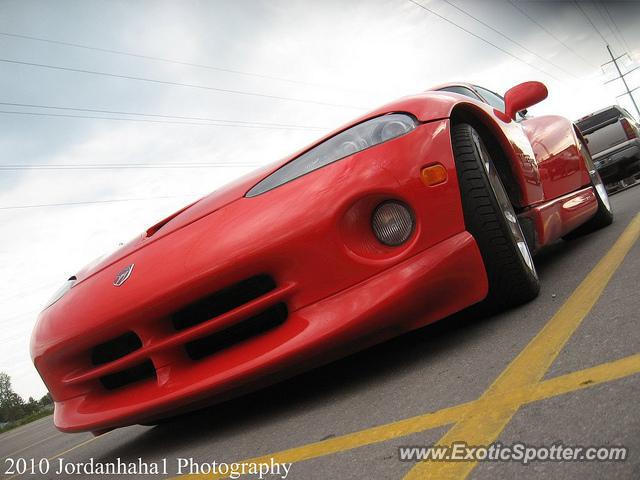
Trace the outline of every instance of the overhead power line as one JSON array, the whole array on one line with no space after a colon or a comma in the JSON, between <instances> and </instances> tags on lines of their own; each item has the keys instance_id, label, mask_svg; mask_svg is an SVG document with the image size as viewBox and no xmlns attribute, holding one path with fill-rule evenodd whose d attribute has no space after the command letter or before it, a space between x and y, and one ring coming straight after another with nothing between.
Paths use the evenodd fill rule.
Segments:
<instances>
[{"instance_id":1,"label":"overhead power line","mask_svg":"<svg viewBox=\"0 0 640 480\"><path fill-rule=\"evenodd\" d=\"M611 36L618 44L621 50L626 49L622 41L615 31L611 24L609 19L605 15L602 10L599 2L594 2L593 5L604 25L605 25Z\"/></svg>"},{"instance_id":2,"label":"overhead power line","mask_svg":"<svg viewBox=\"0 0 640 480\"><path fill-rule=\"evenodd\" d=\"M91 70L54 65L0 58L0 62L11 64L19 65L85 74L130 80L163 85L176 86L214 91L222 93L265 98L276 100L287 101L333 107L364 110L364 107L305 99L300 98L266 94L255 92L240 90L222 88L205 85L176 82L143 77Z\"/></svg>"},{"instance_id":3,"label":"overhead power line","mask_svg":"<svg viewBox=\"0 0 640 480\"><path fill-rule=\"evenodd\" d=\"M565 83L567 83L555 75L542 69L522 58L499 46L487 39L479 35L464 27L444 16L414 0L407 0L410 2L420 8L434 15L459 29L476 38L493 47L520 62L527 65L544 74L558 81Z\"/></svg>"},{"instance_id":4,"label":"overhead power line","mask_svg":"<svg viewBox=\"0 0 640 480\"><path fill-rule=\"evenodd\" d=\"M111 117L84 115L61 114L46 112L32 112L8 110L0 110L0 114L11 115L34 116L38 116L58 118L72 118L130 122L154 124L179 125L196 126L230 127L241 128L266 129L293 130L297 131L305 129L299 128L281 127L258 125L225 124L219 123L195 122L186 122L166 120L156 120L136 118Z\"/></svg>"},{"instance_id":5,"label":"overhead power line","mask_svg":"<svg viewBox=\"0 0 640 480\"><path fill-rule=\"evenodd\" d=\"M141 59L192 67L246 76L283 82L337 90L354 92L354 90L342 88L337 86L305 81L294 79L239 70L180 60L120 50L98 47L80 43L63 41L21 34L6 32L0 32L2 36L17 38L46 43L112 54L137 58Z\"/></svg>"},{"instance_id":6,"label":"overhead power line","mask_svg":"<svg viewBox=\"0 0 640 480\"><path fill-rule=\"evenodd\" d=\"M606 63L613 63L619 76L612 80L621 80L623 84L626 91L626 95L628 95L631 101L634 106L639 119L640 119L640 109L633 95L633 91L638 89L639 87L633 88L635 89L630 89L625 77L634 70L623 73L620 68L618 64L619 57L616 58L613 53L610 46L606 45L607 50L612 60ZM617 97L624 96L624 94ZM607 64L603 64L603 66Z\"/></svg>"},{"instance_id":7,"label":"overhead power line","mask_svg":"<svg viewBox=\"0 0 640 480\"><path fill-rule=\"evenodd\" d=\"M28 209L33 208L55 207L85 205L94 204L115 203L122 202L141 201L163 199L181 198L190 196L192 195L172 195L168 196L158 196L135 198L118 199L100 200L90 201L70 202L39 204L16 205L12 206L0 206L0 210Z\"/></svg>"},{"instance_id":8,"label":"overhead power line","mask_svg":"<svg viewBox=\"0 0 640 480\"><path fill-rule=\"evenodd\" d=\"M130 169L197 169L220 168L233 168L258 167L262 165L258 163L231 163L220 162L216 163L173 163L175 164L167 163L166 164L160 163L120 164L21 164L0 164L0 171L5 170L9 171L28 170L107 170Z\"/></svg>"},{"instance_id":9,"label":"overhead power line","mask_svg":"<svg viewBox=\"0 0 640 480\"><path fill-rule=\"evenodd\" d=\"M574 74L563 67L550 60L543 57L531 50L521 43L500 31L462 8L447 0L441 0L443 1L460 12L484 26L505 39L516 45L523 50L532 55L549 64L573 78L578 78Z\"/></svg>"},{"instance_id":10,"label":"overhead power line","mask_svg":"<svg viewBox=\"0 0 640 480\"><path fill-rule=\"evenodd\" d=\"M632 51L631 50L625 38L614 19L605 1L600 3L618 35L622 43L623 48L628 52Z\"/></svg>"},{"instance_id":11,"label":"overhead power line","mask_svg":"<svg viewBox=\"0 0 640 480\"><path fill-rule=\"evenodd\" d=\"M528 13L516 2L512 0L508 0L509 3L520 12L533 23L543 30L545 32L577 57L581 59L583 62L592 66L597 67L597 65L587 59L582 55L548 29L542 24L534 18Z\"/></svg>"},{"instance_id":12,"label":"overhead power line","mask_svg":"<svg viewBox=\"0 0 640 480\"><path fill-rule=\"evenodd\" d=\"M577 0L572 1L577 8L587 20L594 30L600 37L605 45L609 44L608 43L608 42L604 36L601 31L592 20L590 17Z\"/></svg>"},{"instance_id":13,"label":"overhead power line","mask_svg":"<svg viewBox=\"0 0 640 480\"><path fill-rule=\"evenodd\" d=\"M254 127L285 128L309 130L328 130L323 127L306 125L248 121L220 119L216 118L174 115L157 114L136 112L88 108L59 106L36 104L9 102L0 102L1 105L16 107L35 108L82 112L135 116L184 120L191 120L214 123L206 123L206 125L225 126L249 126ZM109 117L90 117L93 118L104 118L109 119ZM125 117L121 120L127 120Z\"/></svg>"}]
</instances>

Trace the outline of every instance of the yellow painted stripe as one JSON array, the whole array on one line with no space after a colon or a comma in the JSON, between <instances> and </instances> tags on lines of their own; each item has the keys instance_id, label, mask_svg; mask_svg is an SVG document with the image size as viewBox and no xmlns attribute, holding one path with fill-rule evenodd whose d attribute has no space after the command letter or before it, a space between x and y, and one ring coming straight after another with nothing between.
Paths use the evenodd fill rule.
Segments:
<instances>
[{"instance_id":1,"label":"yellow painted stripe","mask_svg":"<svg viewBox=\"0 0 640 480\"><path fill-rule=\"evenodd\" d=\"M492 409L517 407L549 398L584 389L606 382L617 380L640 372L640 353L618 360L557 377L516 389L503 394L497 394L491 397L487 397ZM482 404L479 399L473 403L474 409ZM471 407L466 412L472 412Z\"/></svg>"},{"instance_id":2,"label":"yellow painted stripe","mask_svg":"<svg viewBox=\"0 0 640 480\"><path fill-rule=\"evenodd\" d=\"M14 457L16 455L36 446L52 439L53 438L63 435L61 432L57 432L52 435L46 437L36 442L30 444L5 456L0 460L1 463L6 459L10 457Z\"/></svg>"},{"instance_id":3,"label":"yellow painted stripe","mask_svg":"<svg viewBox=\"0 0 640 480\"><path fill-rule=\"evenodd\" d=\"M93 436L87 440L80 443L51 457L48 458L48 460L53 460L64 455L95 441L109 434L111 432L107 432L107 433L94 437Z\"/></svg>"},{"instance_id":4,"label":"yellow painted stripe","mask_svg":"<svg viewBox=\"0 0 640 480\"><path fill-rule=\"evenodd\" d=\"M450 407L434 412L371 428L334 438L266 455L240 461L240 463L267 463L273 460L280 463L295 463L394 439L427 430L444 426L458 421L478 403L478 400ZM509 392L503 395L496 395L492 400L495 405L510 405L535 402L574 391L591 387L606 382L626 377L640 372L640 353L612 362L564 375ZM214 476L210 475L185 475L174 477L174 479L189 480L201 480L217 478L224 478L224 476Z\"/></svg>"},{"instance_id":5,"label":"yellow painted stripe","mask_svg":"<svg viewBox=\"0 0 640 480\"><path fill-rule=\"evenodd\" d=\"M107 435L112 432L108 432L98 437L92 437L63 451L52 456L47 458L50 461L56 459L70 452L82 447ZM11 480L21 476L23 476L19 474L14 474L5 480ZM24 476L28 476L26 473Z\"/></svg>"},{"instance_id":6,"label":"yellow painted stripe","mask_svg":"<svg viewBox=\"0 0 640 480\"><path fill-rule=\"evenodd\" d=\"M240 461L239 463L269 463L272 458L279 463L295 463L336 453L408 435L414 433L438 427L452 423L459 419L474 403L469 402L430 413L367 429L318 442L297 447L271 454ZM200 474L188 475L175 476L174 479L193 480L206 480L226 478L225 475Z\"/></svg>"},{"instance_id":7,"label":"yellow painted stripe","mask_svg":"<svg viewBox=\"0 0 640 480\"><path fill-rule=\"evenodd\" d=\"M640 235L640 213L631 222L607 254L603 257L546 325L507 367L479 399L472 409L439 440L438 444L447 445L460 441L473 445L487 445L495 441L521 405L518 404L505 404L498 408L492 403L495 396L507 393L526 386L536 384L544 375L563 347L595 304L613 275L635 243ZM426 461L418 464L405 476L405 480L426 479L465 479L475 466L477 462L432 462Z\"/></svg>"},{"instance_id":8,"label":"yellow painted stripe","mask_svg":"<svg viewBox=\"0 0 640 480\"><path fill-rule=\"evenodd\" d=\"M6 441L10 439L24 434L33 433L36 427L40 424L48 421L51 417L47 416L25 425L5 432L0 434L0 441Z\"/></svg>"},{"instance_id":9,"label":"yellow painted stripe","mask_svg":"<svg viewBox=\"0 0 640 480\"><path fill-rule=\"evenodd\" d=\"M557 377L538 383L531 388L531 393L527 397L525 403L529 403L591 387L602 383L621 379L640 372L640 354L636 354L618 360Z\"/></svg>"}]
</instances>

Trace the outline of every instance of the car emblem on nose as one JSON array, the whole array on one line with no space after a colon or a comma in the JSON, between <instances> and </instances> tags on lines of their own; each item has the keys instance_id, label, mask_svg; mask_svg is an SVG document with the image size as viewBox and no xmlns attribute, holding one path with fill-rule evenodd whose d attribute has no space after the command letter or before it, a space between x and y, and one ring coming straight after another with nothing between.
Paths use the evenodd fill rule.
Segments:
<instances>
[{"instance_id":1,"label":"car emblem on nose","mask_svg":"<svg viewBox=\"0 0 640 480\"><path fill-rule=\"evenodd\" d=\"M118 287L124 284L130 276L134 267L134 264L131 264L126 267L117 273L113 283L114 286Z\"/></svg>"}]
</instances>

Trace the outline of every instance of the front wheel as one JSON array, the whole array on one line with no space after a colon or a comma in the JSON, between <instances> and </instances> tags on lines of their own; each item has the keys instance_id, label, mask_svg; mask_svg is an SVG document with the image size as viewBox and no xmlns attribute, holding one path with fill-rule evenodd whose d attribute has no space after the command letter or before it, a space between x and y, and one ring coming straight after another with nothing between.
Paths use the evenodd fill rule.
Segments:
<instances>
[{"instance_id":1,"label":"front wheel","mask_svg":"<svg viewBox=\"0 0 640 480\"><path fill-rule=\"evenodd\" d=\"M494 163L482 139L476 130L469 124L462 123L453 126L451 132L453 149L458 177L466 229L473 235L481 252L489 283L489 292L482 305L492 310L518 305L534 298L538 295L540 284L531 254L512 204L506 192Z\"/></svg>"}]
</instances>

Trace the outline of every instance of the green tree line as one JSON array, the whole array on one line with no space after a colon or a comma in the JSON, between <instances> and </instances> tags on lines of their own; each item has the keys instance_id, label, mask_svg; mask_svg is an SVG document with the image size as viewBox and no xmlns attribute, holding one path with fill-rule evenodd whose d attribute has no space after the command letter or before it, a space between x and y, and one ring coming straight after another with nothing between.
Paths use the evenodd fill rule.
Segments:
<instances>
[{"instance_id":1,"label":"green tree line","mask_svg":"<svg viewBox=\"0 0 640 480\"><path fill-rule=\"evenodd\" d=\"M14 422L33 414L49 406L53 403L49 392L39 400L35 400L32 396L26 402L21 396L14 392L11 383L11 377L7 374L0 371L0 423L10 422Z\"/></svg>"}]
</instances>

